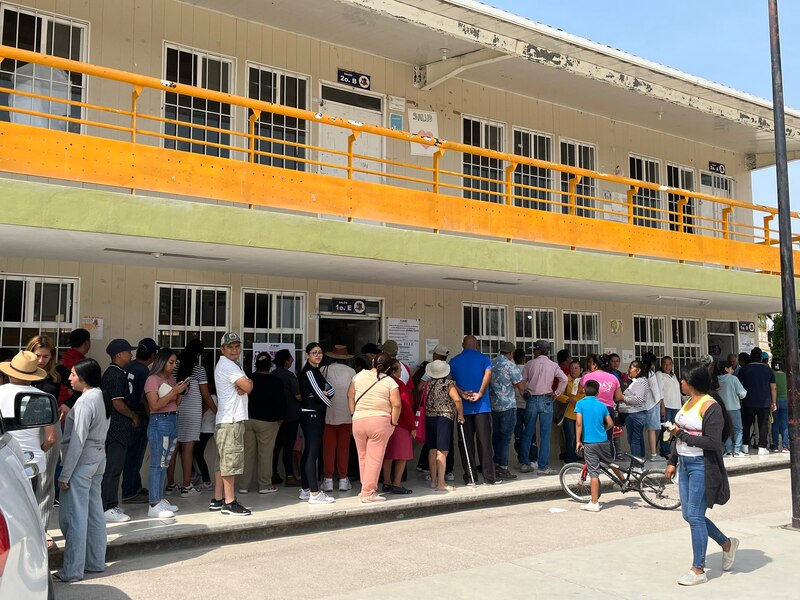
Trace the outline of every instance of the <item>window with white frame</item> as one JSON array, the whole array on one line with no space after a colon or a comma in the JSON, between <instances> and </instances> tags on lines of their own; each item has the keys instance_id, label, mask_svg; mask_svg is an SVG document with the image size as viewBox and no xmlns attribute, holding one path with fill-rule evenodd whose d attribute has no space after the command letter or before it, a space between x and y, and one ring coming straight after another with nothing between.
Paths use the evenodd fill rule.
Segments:
<instances>
[{"instance_id":1,"label":"window with white frame","mask_svg":"<svg viewBox=\"0 0 800 600\"><path fill-rule=\"evenodd\" d=\"M70 278L7 274L0 274L0 346L16 350L24 348L30 339L38 335L48 335L59 351L68 349L68 332L78 327L78 278Z\"/></svg>"},{"instance_id":2,"label":"window with white frame","mask_svg":"<svg viewBox=\"0 0 800 600\"><path fill-rule=\"evenodd\" d=\"M672 164L667 164L667 186L681 189L689 191L695 191L695 172L693 168ZM675 231L679 230L678 207L683 198L680 194L668 193L669 226L670 230ZM694 229L690 226L694 221L691 216L696 210L694 198L689 198L687 203L683 206L683 215L684 231L688 233L693 233Z\"/></svg>"},{"instance_id":3,"label":"window with white frame","mask_svg":"<svg viewBox=\"0 0 800 600\"><path fill-rule=\"evenodd\" d=\"M493 202L503 202L504 187L502 183L504 179L504 165L502 160L464 152L462 161L463 173L464 197L469 199ZM463 116L463 133L462 140L464 144L504 152L505 125L474 117Z\"/></svg>"},{"instance_id":4,"label":"window with white frame","mask_svg":"<svg viewBox=\"0 0 800 600\"><path fill-rule=\"evenodd\" d=\"M243 366L249 371L252 365L254 343L288 344L294 348L295 359L299 363L305 344L307 313L307 297L305 292L284 291L242 288L242 310Z\"/></svg>"},{"instance_id":5,"label":"window with white frame","mask_svg":"<svg viewBox=\"0 0 800 600\"><path fill-rule=\"evenodd\" d=\"M200 338L204 344L203 364L211 374L218 355L220 338L229 330L230 296L230 288L225 286L212 286L195 284L165 283L157 282L156 287L156 337L159 345L180 352L191 339Z\"/></svg>"},{"instance_id":6,"label":"window with white frame","mask_svg":"<svg viewBox=\"0 0 800 600\"><path fill-rule=\"evenodd\" d=\"M463 315L463 335L472 335L478 339L480 352L494 358L499 352L499 344L507 339L507 324L506 319L507 307L503 305L496 305L477 303L462 303Z\"/></svg>"},{"instance_id":7,"label":"window with white frame","mask_svg":"<svg viewBox=\"0 0 800 600\"><path fill-rule=\"evenodd\" d=\"M700 320L696 318L671 318L672 341L672 355L674 366L674 372L679 376L684 368L692 362L698 361L701 355L701 327Z\"/></svg>"},{"instance_id":8,"label":"window with white frame","mask_svg":"<svg viewBox=\"0 0 800 600\"><path fill-rule=\"evenodd\" d=\"M550 356L554 358L556 351L555 310L545 308L515 307L515 341L518 348L522 347L526 353L526 358L532 358L531 349L533 342L540 339L547 341L550 347Z\"/></svg>"},{"instance_id":9,"label":"window with white frame","mask_svg":"<svg viewBox=\"0 0 800 600\"><path fill-rule=\"evenodd\" d=\"M0 105L19 110L77 119L81 118L82 110L80 106L66 104L61 101L85 102L86 83L83 74L5 58L0 64ZM49 13L6 3L0 3L0 37L3 45L78 61L87 61L88 23ZM80 133L80 123L14 111L0 110L0 120L76 133ZM58 101L44 100L23 95L23 93L36 94L58 99ZM21 93L7 93L5 89L12 89Z\"/></svg>"},{"instance_id":10,"label":"window with white frame","mask_svg":"<svg viewBox=\"0 0 800 600\"><path fill-rule=\"evenodd\" d=\"M666 328L665 317L639 314L634 314L633 318L634 324L634 353L636 358L640 358L647 352L651 352L660 359L666 354L666 339L665 330Z\"/></svg>"},{"instance_id":11,"label":"window with white frame","mask_svg":"<svg viewBox=\"0 0 800 600\"><path fill-rule=\"evenodd\" d=\"M551 170L524 164L519 164L514 172L514 202L516 206L541 210L550 210L551 206L553 179ZM552 162L553 158L552 137L548 135L520 128L514 128L513 132L514 142L514 153L521 156Z\"/></svg>"},{"instance_id":12,"label":"window with white frame","mask_svg":"<svg viewBox=\"0 0 800 600\"><path fill-rule=\"evenodd\" d=\"M589 354L600 354L600 330L599 313L583 311L562 311L563 326L564 348L569 350L574 360L579 360L585 368L586 359Z\"/></svg>"},{"instance_id":13,"label":"window with white frame","mask_svg":"<svg viewBox=\"0 0 800 600\"><path fill-rule=\"evenodd\" d=\"M596 146L591 144L561 138L560 145L560 164L591 170L596 170L597 165ZM595 207L597 194L596 179L584 177L576 184L575 191L576 216L593 217L595 212L587 209ZM562 201L562 214L568 214L570 197L568 193L570 189L570 180L574 177L569 173L561 172L561 181Z\"/></svg>"},{"instance_id":14,"label":"window with white frame","mask_svg":"<svg viewBox=\"0 0 800 600\"><path fill-rule=\"evenodd\" d=\"M304 144L308 142L307 121L274 113L262 111L255 125L255 134L263 139L256 139L255 144L256 156L255 161L261 164L302 171L306 170L306 163L295 159L305 159L307 150L294 144ZM307 76L295 74L264 66L248 64L248 94L249 98L305 110L308 106L308 96L309 80Z\"/></svg>"},{"instance_id":15,"label":"window with white frame","mask_svg":"<svg viewBox=\"0 0 800 600\"><path fill-rule=\"evenodd\" d=\"M634 224L654 228L661 228L660 220L664 218L661 208L661 193L657 190L641 188L633 195L634 211ZM631 154L629 158L629 178L656 184L660 184L660 161Z\"/></svg>"},{"instance_id":16,"label":"window with white frame","mask_svg":"<svg viewBox=\"0 0 800 600\"><path fill-rule=\"evenodd\" d=\"M229 157L231 140L229 132L232 127L232 108L230 104L165 91L164 102L164 116L168 120L164 125L164 147L184 151L218 157ZM165 80L229 94L233 89L234 60L228 57L168 43L165 46Z\"/></svg>"}]
</instances>

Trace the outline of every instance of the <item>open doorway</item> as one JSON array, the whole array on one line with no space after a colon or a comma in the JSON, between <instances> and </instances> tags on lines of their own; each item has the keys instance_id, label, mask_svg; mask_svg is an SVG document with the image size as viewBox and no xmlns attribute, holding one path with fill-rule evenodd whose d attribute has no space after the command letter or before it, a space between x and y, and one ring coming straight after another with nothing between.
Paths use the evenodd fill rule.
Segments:
<instances>
[{"instance_id":1,"label":"open doorway","mask_svg":"<svg viewBox=\"0 0 800 600\"><path fill-rule=\"evenodd\" d=\"M738 323L731 321L717 321L707 320L707 327L708 351L716 362L723 360L730 354L738 354L737 334L738 330Z\"/></svg>"},{"instance_id":2,"label":"open doorway","mask_svg":"<svg viewBox=\"0 0 800 600\"><path fill-rule=\"evenodd\" d=\"M319 296L318 301L318 341L325 351L331 351L336 344L343 344L347 346L349 354L358 354L363 346L369 342L378 343L382 340L381 320L383 299L377 299Z\"/></svg>"}]
</instances>

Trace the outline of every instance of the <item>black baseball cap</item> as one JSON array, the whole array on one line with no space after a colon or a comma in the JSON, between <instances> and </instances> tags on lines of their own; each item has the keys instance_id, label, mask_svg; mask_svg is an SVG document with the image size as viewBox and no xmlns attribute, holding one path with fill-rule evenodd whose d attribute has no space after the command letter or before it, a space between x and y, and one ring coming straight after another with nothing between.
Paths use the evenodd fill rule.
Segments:
<instances>
[{"instance_id":1,"label":"black baseball cap","mask_svg":"<svg viewBox=\"0 0 800 600\"><path fill-rule=\"evenodd\" d=\"M129 351L134 351L135 349L126 339L118 338L111 341L108 345L106 349L107 354L112 358L116 355L122 352Z\"/></svg>"},{"instance_id":2,"label":"black baseball cap","mask_svg":"<svg viewBox=\"0 0 800 600\"><path fill-rule=\"evenodd\" d=\"M137 351L141 350L146 352L151 355L157 353L160 349L158 344L153 339L148 337L140 340L137 347Z\"/></svg>"}]
</instances>

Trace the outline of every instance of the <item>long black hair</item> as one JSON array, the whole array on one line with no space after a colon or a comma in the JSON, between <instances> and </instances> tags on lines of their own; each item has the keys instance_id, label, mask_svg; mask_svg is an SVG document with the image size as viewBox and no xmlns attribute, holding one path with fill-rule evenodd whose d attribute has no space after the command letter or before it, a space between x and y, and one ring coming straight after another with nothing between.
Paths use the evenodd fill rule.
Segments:
<instances>
[{"instance_id":1,"label":"long black hair","mask_svg":"<svg viewBox=\"0 0 800 600\"><path fill-rule=\"evenodd\" d=\"M711 374L708 368L699 362L692 362L684 368L681 374L681 379L687 382L687 384L700 393L709 395L715 400L722 410L724 422L722 436L722 440L727 439L730 435L732 428L730 417L723 401L717 392L712 387L712 379Z\"/></svg>"},{"instance_id":2,"label":"long black hair","mask_svg":"<svg viewBox=\"0 0 800 600\"><path fill-rule=\"evenodd\" d=\"M198 338L194 338L188 342L185 348L178 357L179 364L176 381L183 381L191 376L193 369L198 363L198 359L202 354L204 350L204 343Z\"/></svg>"},{"instance_id":3,"label":"long black hair","mask_svg":"<svg viewBox=\"0 0 800 600\"><path fill-rule=\"evenodd\" d=\"M78 378L91 388L101 388L102 376L102 371L98 362L90 358L85 358L74 364L73 369ZM112 405L112 399L104 392L103 396L106 415L107 420L111 417Z\"/></svg>"}]
</instances>

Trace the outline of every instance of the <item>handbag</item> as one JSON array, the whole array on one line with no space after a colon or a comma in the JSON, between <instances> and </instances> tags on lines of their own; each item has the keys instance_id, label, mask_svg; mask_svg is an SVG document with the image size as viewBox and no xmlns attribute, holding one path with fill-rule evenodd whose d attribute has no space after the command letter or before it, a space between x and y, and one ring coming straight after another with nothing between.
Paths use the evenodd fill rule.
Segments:
<instances>
[{"instance_id":1,"label":"handbag","mask_svg":"<svg viewBox=\"0 0 800 600\"><path fill-rule=\"evenodd\" d=\"M426 440L425 422L426 412L426 402L428 394L428 390L429 384L426 383L422 392L422 397L415 412L415 435L414 439L419 443L424 444Z\"/></svg>"},{"instance_id":2,"label":"handbag","mask_svg":"<svg viewBox=\"0 0 800 600\"><path fill-rule=\"evenodd\" d=\"M567 403L563 403L559 401L555 400L554 402L553 415L553 423L557 426L562 426L567 410Z\"/></svg>"}]
</instances>

